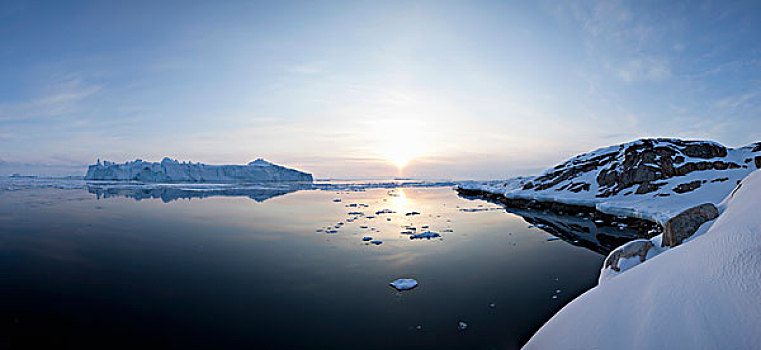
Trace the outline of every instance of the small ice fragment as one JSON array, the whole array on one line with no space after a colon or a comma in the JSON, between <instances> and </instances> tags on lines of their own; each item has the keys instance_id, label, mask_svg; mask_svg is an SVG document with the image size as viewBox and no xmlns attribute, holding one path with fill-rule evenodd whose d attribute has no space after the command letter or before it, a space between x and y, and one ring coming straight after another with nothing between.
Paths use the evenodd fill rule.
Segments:
<instances>
[{"instance_id":1,"label":"small ice fragment","mask_svg":"<svg viewBox=\"0 0 761 350\"><path fill-rule=\"evenodd\" d=\"M390 285L396 289L400 291L413 289L414 288L418 286L418 282L414 279L404 278L400 279L398 279L394 281L390 282Z\"/></svg>"},{"instance_id":2,"label":"small ice fragment","mask_svg":"<svg viewBox=\"0 0 761 350\"><path fill-rule=\"evenodd\" d=\"M405 214L407 216L420 215L420 213L415 211L411 211L413 212L409 212Z\"/></svg>"},{"instance_id":3,"label":"small ice fragment","mask_svg":"<svg viewBox=\"0 0 761 350\"><path fill-rule=\"evenodd\" d=\"M555 241L561 239L557 237L549 237L548 236L547 241Z\"/></svg>"},{"instance_id":4,"label":"small ice fragment","mask_svg":"<svg viewBox=\"0 0 761 350\"><path fill-rule=\"evenodd\" d=\"M553 299L557 299L557 295L553 295L552 298Z\"/></svg>"},{"instance_id":5,"label":"small ice fragment","mask_svg":"<svg viewBox=\"0 0 761 350\"><path fill-rule=\"evenodd\" d=\"M594 220L594 222L600 224L604 223L604 221L599 219L598 220Z\"/></svg>"},{"instance_id":6,"label":"small ice fragment","mask_svg":"<svg viewBox=\"0 0 761 350\"><path fill-rule=\"evenodd\" d=\"M332 234L339 232L337 230L329 229L331 230L326 230L325 233Z\"/></svg>"},{"instance_id":7,"label":"small ice fragment","mask_svg":"<svg viewBox=\"0 0 761 350\"><path fill-rule=\"evenodd\" d=\"M428 225L424 225L420 227L423 229L426 229L430 227Z\"/></svg>"},{"instance_id":8,"label":"small ice fragment","mask_svg":"<svg viewBox=\"0 0 761 350\"><path fill-rule=\"evenodd\" d=\"M557 294L561 293L561 290L560 289L556 289L555 292Z\"/></svg>"},{"instance_id":9,"label":"small ice fragment","mask_svg":"<svg viewBox=\"0 0 761 350\"><path fill-rule=\"evenodd\" d=\"M363 229L367 229L369 227L365 225L360 225L362 226L358 226Z\"/></svg>"},{"instance_id":10,"label":"small ice fragment","mask_svg":"<svg viewBox=\"0 0 761 350\"><path fill-rule=\"evenodd\" d=\"M372 237L366 237L368 236L364 237L363 236L362 241L371 241L372 239Z\"/></svg>"},{"instance_id":11,"label":"small ice fragment","mask_svg":"<svg viewBox=\"0 0 761 350\"><path fill-rule=\"evenodd\" d=\"M323 229L317 229L316 232L323 232Z\"/></svg>"},{"instance_id":12,"label":"small ice fragment","mask_svg":"<svg viewBox=\"0 0 761 350\"><path fill-rule=\"evenodd\" d=\"M496 304L494 303L490 303L489 306L491 308L495 308L496 306Z\"/></svg>"},{"instance_id":13,"label":"small ice fragment","mask_svg":"<svg viewBox=\"0 0 761 350\"><path fill-rule=\"evenodd\" d=\"M379 245L383 243L381 240L374 240L372 241L369 242L375 245Z\"/></svg>"},{"instance_id":14,"label":"small ice fragment","mask_svg":"<svg viewBox=\"0 0 761 350\"><path fill-rule=\"evenodd\" d=\"M465 330L468 326L468 324L462 321L459 321L458 324L458 329L461 330Z\"/></svg>"},{"instance_id":15,"label":"small ice fragment","mask_svg":"<svg viewBox=\"0 0 761 350\"><path fill-rule=\"evenodd\" d=\"M333 199L333 202L341 202L341 199L339 198L335 198L337 199Z\"/></svg>"},{"instance_id":16,"label":"small ice fragment","mask_svg":"<svg viewBox=\"0 0 761 350\"><path fill-rule=\"evenodd\" d=\"M386 214L396 213L392 210L388 209L384 209L382 210L376 211L375 215Z\"/></svg>"},{"instance_id":17,"label":"small ice fragment","mask_svg":"<svg viewBox=\"0 0 761 350\"><path fill-rule=\"evenodd\" d=\"M414 328L417 330L422 330L422 325L418 325Z\"/></svg>"},{"instance_id":18,"label":"small ice fragment","mask_svg":"<svg viewBox=\"0 0 761 350\"><path fill-rule=\"evenodd\" d=\"M433 238L440 237L440 233L430 231L426 231L421 233L413 235L410 236L410 239L419 239L426 238L428 239Z\"/></svg>"}]
</instances>

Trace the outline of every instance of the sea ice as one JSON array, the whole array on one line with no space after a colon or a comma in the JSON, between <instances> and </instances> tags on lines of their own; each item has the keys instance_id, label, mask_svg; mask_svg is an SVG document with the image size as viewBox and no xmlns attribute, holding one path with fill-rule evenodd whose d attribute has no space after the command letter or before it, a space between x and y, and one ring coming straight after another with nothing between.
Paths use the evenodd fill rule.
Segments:
<instances>
[{"instance_id":1,"label":"sea ice","mask_svg":"<svg viewBox=\"0 0 761 350\"><path fill-rule=\"evenodd\" d=\"M390 283L391 286L400 291L407 290L409 290L418 286L418 282L414 279L406 278L402 278L404 279L398 279L391 282Z\"/></svg>"},{"instance_id":2,"label":"sea ice","mask_svg":"<svg viewBox=\"0 0 761 350\"><path fill-rule=\"evenodd\" d=\"M428 239L433 238L440 237L440 233L430 231L426 231L421 233L410 236L410 239L421 239L426 238Z\"/></svg>"}]
</instances>

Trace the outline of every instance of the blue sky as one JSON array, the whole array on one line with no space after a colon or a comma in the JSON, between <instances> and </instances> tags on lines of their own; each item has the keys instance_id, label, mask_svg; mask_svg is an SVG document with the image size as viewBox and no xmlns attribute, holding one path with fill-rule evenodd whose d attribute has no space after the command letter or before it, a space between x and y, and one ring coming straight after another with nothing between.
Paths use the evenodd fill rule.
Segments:
<instances>
[{"instance_id":1,"label":"blue sky","mask_svg":"<svg viewBox=\"0 0 761 350\"><path fill-rule=\"evenodd\" d=\"M50 2L16 1L0 3L0 154L5 172L16 169L42 173L84 173L84 166L97 158L121 161L134 159L159 160L164 156L211 163L243 163L259 157L312 172L318 177L398 175L396 163L405 163L404 176L463 178L493 178L533 173L591 149L644 137L675 137L712 139L734 147L761 140L761 3L716 1L676 2L649 1L427 2L187 2Z\"/></svg>"}]
</instances>

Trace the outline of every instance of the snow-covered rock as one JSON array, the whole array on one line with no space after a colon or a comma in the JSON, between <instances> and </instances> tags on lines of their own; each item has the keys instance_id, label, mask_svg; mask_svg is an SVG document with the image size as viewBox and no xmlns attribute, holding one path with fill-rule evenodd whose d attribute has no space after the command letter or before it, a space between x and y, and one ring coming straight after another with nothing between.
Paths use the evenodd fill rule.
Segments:
<instances>
[{"instance_id":1,"label":"snow-covered rock","mask_svg":"<svg viewBox=\"0 0 761 350\"><path fill-rule=\"evenodd\" d=\"M106 161L102 163L98 160L97 164L89 166L85 179L90 180L132 181L151 182L261 182L284 181L299 181L312 182L312 175L307 173L273 164L262 159L258 159L245 165L210 165L198 163L182 162L165 157L161 162L146 162L139 159L121 164Z\"/></svg>"},{"instance_id":2,"label":"snow-covered rock","mask_svg":"<svg viewBox=\"0 0 761 350\"><path fill-rule=\"evenodd\" d=\"M458 190L465 194L487 193L497 196L506 201L523 202L552 202L593 208L603 213L645 219L663 224L677 214L698 204L705 203L717 204L733 190L738 182L761 165L761 143L734 149L709 141L688 141L676 139L642 139L637 141L603 148L577 156L545 172L540 176L515 178L504 181L476 182L463 182L458 185Z\"/></svg>"},{"instance_id":3,"label":"snow-covered rock","mask_svg":"<svg viewBox=\"0 0 761 350\"><path fill-rule=\"evenodd\" d=\"M652 245L645 240L631 242L620 249L627 253L619 255L618 268L627 271L605 281L568 304L542 327L526 345L526 349L654 349L757 349L761 343L761 306L759 299L761 292L761 218L757 213L761 203L761 171L755 171L742 181L718 206L722 212L716 220L704 223L694 235L675 248L662 248L658 241L661 235L652 239ZM646 258L645 262L640 261L643 251Z\"/></svg>"}]
</instances>

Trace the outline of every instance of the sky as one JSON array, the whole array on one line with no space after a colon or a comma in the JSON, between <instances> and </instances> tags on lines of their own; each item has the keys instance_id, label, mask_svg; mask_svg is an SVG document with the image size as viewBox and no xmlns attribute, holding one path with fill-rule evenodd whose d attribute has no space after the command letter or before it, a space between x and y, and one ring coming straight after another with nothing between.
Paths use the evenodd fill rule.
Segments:
<instances>
[{"instance_id":1,"label":"sky","mask_svg":"<svg viewBox=\"0 0 761 350\"><path fill-rule=\"evenodd\" d=\"M260 157L313 173L318 178L394 176L461 179L485 179L537 173L576 154L644 137L672 137L715 140L733 148L761 140L761 2L703 1L312 1L308 2L76 1L0 1L0 173L18 171L47 175L82 175L97 158L121 162L137 158L157 161L164 157L218 164L243 164Z\"/></svg>"}]
</instances>

